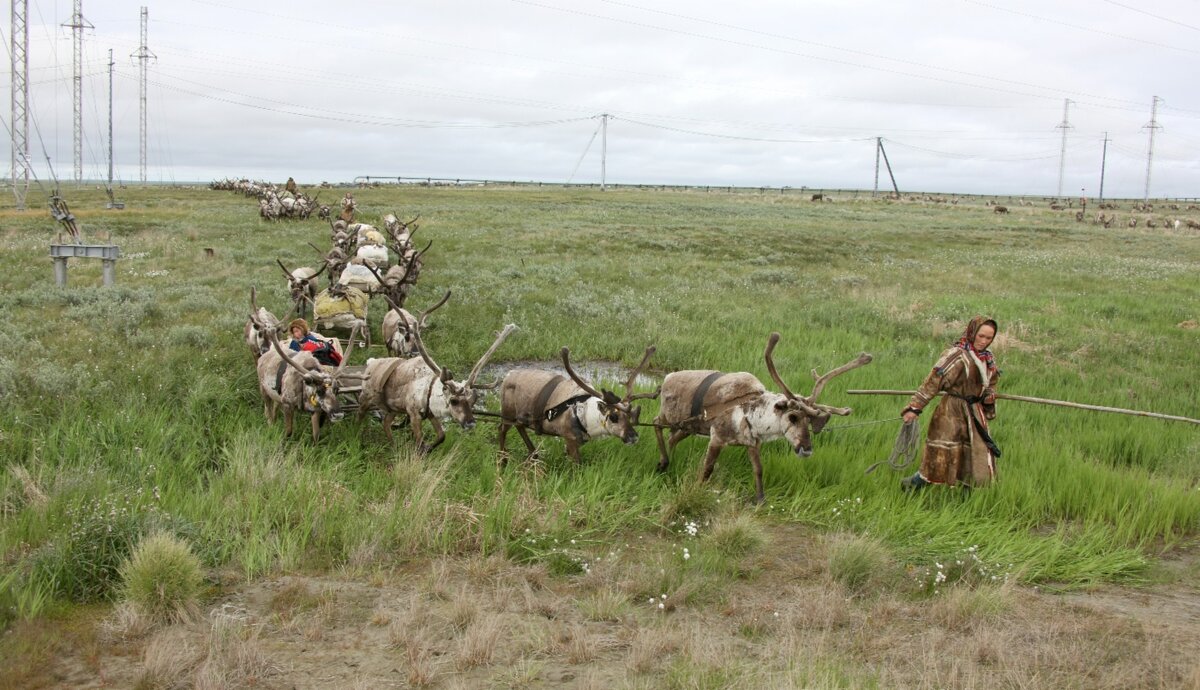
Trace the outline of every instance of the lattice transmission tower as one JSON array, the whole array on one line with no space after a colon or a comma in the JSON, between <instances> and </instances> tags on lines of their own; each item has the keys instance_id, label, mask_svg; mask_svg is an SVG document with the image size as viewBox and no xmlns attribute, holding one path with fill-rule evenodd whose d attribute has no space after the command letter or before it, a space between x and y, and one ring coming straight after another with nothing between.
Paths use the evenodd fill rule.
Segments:
<instances>
[{"instance_id":1,"label":"lattice transmission tower","mask_svg":"<svg viewBox=\"0 0 1200 690\"><path fill-rule=\"evenodd\" d=\"M141 183L146 183L147 153L147 65L149 60L158 58L148 47L148 8L143 5L140 9L140 41L139 48L130 56L139 62L139 178Z\"/></svg>"},{"instance_id":2,"label":"lattice transmission tower","mask_svg":"<svg viewBox=\"0 0 1200 690\"><path fill-rule=\"evenodd\" d=\"M95 28L82 16L82 0L73 0L73 12L69 22L61 25L72 30L73 38L73 140L74 180L77 186L82 183L83 158L82 153L82 125L83 121L82 90L83 33L85 29Z\"/></svg>"},{"instance_id":3,"label":"lattice transmission tower","mask_svg":"<svg viewBox=\"0 0 1200 690\"><path fill-rule=\"evenodd\" d=\"M28 96L28 0L12 0L11 5L11 178L17 210L24 210L29 183Z\"/></svg>"}]
</instances>

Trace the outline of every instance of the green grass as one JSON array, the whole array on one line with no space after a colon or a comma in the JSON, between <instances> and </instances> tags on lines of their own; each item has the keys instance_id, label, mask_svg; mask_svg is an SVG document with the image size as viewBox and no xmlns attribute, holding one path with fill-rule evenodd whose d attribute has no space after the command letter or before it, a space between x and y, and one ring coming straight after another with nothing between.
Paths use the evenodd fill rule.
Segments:
<instances>
[{"instance_id":1,"label":"green grass","mask_svg":"<svg viewBox=\"0 0 1200 690\"><path fill-rule=\"evenodd\" d=\"M932 207L862 201L818 205L787 196L690 192L385 188L355 192L364 219L421 213L418 241L435 240L412 304L426 305L451 288L454 297L433 316L427 343L441 365L467 371L505 322L521 326L492 361L551 360L567 344L574 359L636 363L647 343L657 345L653 372L692 368L750 371L769 383L761 353L771 330L782 332L775 360L792 389L809 390L807 371L830 369L868 350L876 362L831 383L822 399L856 409L816 438L814 456L800 461L781 443L763 448L767 502L759 517L877 538L903 563L925 569L974 545L980 558L1015 580L1069 586L1142 580L1156 555L1200 532L1200 432L1191 425L1001 402L994 434L1004 450L1000 482L965 499L954 490L901 495L896 474L862 471L889 453L896 429L892 424L837 430L839 424L898 416L903 398L846 397L846 388L912 388L968 316L986 312L1000 320L1002 391L1187 415L1199 408L1197 332L1176 325L1198 316L1200 236L1166 231L1106 231L1037 208L997 217L981 204ZM290 265L308 264L329 235L319 221L261 224L253 201L227 192L166 188L125 190L126 211L107 212L94 189L67 193L89 238L110 235L123 249L115 288L100 289L100 264L73 260L68 288L55 288L46 254L57 229L46 213L0 208L0 276L6 348L0 351L0 599L3 619L35 614L53 602L112 597L117 566L138 538L161 526L185 537L205 566L234 568L251 580L277 571L330 571L366 549L391 566L440 554L480 553L547 562L569 577L588 554L673 529L672 521L709 519L733 504L746 511L754 485L744 449L726 449L708 486L696 484L704 439L683 441L665 475L656 475L657 450L648 427L636 447L602 440L583 446L584 464L571 464L557 440L546 440L539 466L517 460L498 475L494 432L485 423L468 435L453 427L444 446L425 459L415 454L405 431L389 446L376 422L334 424L314 446L301 432L289 441L263 419L251 360L241 341L250 285L277 315L287 310L276 256ZM9 466L21 466L45 495L35 500ZM79 534L116 525L120 539L84 540ZM96 508L119 500L128 510L119 521ZM384 309L373 303L370 320L377 330ZM653 419L658 404L649 402L640 418Z\"/></svg>"}]
</instances>

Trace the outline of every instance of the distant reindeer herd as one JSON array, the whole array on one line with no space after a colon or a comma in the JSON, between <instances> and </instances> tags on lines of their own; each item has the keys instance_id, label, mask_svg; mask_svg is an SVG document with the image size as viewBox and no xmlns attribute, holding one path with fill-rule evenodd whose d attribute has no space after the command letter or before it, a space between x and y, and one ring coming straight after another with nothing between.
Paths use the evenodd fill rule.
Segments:
<instances>
[{"instance_id":1,"label":"distant reindeer herd","mask_svg":"<svg viewBox=\"0 0 1200 690\"><path fill-rule=\"evenodd\" d=\"M745 446L754 472L756 502L764 499L760 449L763 443L784 438L799 458L812 454L812 436L821 432L832 415L849 416L853 410L816 402L829 380L873 361L867 353L821 376L813 370L814 388L808 397L793 393L777 370L772 355L781 335L771 333L764 354L765 365L780 393L770 392L752 373L693 370L669 372L654 392L635 392L634 385L656 351L648 346L639 364L627 375L623 396L599 387L576 372L565 345L559 353L565 376L542 368L514 368L499 381L483 385L479 380L485 365L517 327L506 325L462 380L434 360L422 337L430 315L450 300L451 292L416 315L403 307L420 275L424 257L432 243L417 251L412 241L419 217L403 222L393 212L383 217L382 228L353 220L358 206L349 191L343 197L339 216L288 187L293 204L317 208L330 227L328 251L310 244L320 258L319 266L289 268L280 258L275 260L285 276L291 311L281 319L258 305L256 288L250 289L250 311L244 330L245 342L254 357L264 414L270 423L281 408L287 437L293 435L295 414L310 414L311 437L316 442L326 421L342 417L343 407L356 409L359 424L371 413L382 421L385 437L391 442L394 420L403 414L408 419L414 444L424 454L445 442L445 423L472 430L480 413L498 418L498 464L503 470L508 462L507 433L515 428L525 446L528 460L539 454L529 433L563 439L566 455L578 463L586 441L614 437L629 445L638 442L637 426L653 427L659 451L658 471L667 471L671 453L682 440L693 434L710 438L700 477L707 481L724 447ZM322 365L310 352L293 352L281 343L293 314L312 315L316 322L350 329L346 352L337 366ZM347 367L348 358L360 336L371 346L365 306L372 295L382 297L389 307L381 323L382 343L389 356L367 359L365 366ZM1155 218L1150 204L1134 204L1148 228L1200 228L1191 218ZM213 187L279 200L279 193L264 183L213 183ZM1115 204L1105 201L1091 221L1108 229L1118 222ZM499 388L499 414L476 409L481 392ZM652 422L641 424L638 400L661 399L659 414ZM1009 207L988 201L994 214L1010 214ZM1087 220L1085 199L1074 215L1078 223ZM428 420L435 436L427 443L421 426ZM1075 206L1054 201L1049 210L1060 211ZM1137 227L1141 217L1131 215L1127 227ZM327 276L329 287L318 290L320 276ZM831 200L828 195L814 195L813 201Z\"/></svg>"}]
</instances>

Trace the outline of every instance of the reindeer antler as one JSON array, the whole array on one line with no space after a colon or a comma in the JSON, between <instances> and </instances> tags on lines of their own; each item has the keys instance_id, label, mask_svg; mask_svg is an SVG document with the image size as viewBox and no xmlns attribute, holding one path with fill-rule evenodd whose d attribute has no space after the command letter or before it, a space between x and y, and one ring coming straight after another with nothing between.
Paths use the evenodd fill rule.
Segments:
<instances>
[{"instance_id":1,"label":"reindeer antler","mask_svg":"<svg viewBox=\"0 0 1200 690\"><path fill-rule=\"evenodd\" d=\"M625 384L626 394L622 401L624 403L628 403L638 399L650 399L657 398L661 391L661 386L656 389L652 394L633 394L633 385L637 377L647 364L652 356L657 351L653 345L647 347L647 348L641 361L637 367L632 370Z\"/></svg>"},{"instance_id":2,"label":"reindeer antler","mask_svg":"<svg viewBox=\"0 0 1200 690\"><path fill-rule=\"evenodd\" d=\"M599 392L587 382L577 375L572 368L569 361L569 347L563 346L560 351L561 358L565 369L572 380L581 388L590 395L601 399L610 404L619 402L615 395L609 391Z\"/></svg>"},{"instance_id":3,"label":"reindeer antler","mask_svg":"<svg viewBox=\"0 0 1200 690\"><path fill-rule=\"evenodd\" d=\"M497 336L491 347L488 349L472 369L466 381L466 387L473 387L476 379L489 359L509 335L517 329L516 324L507 324ZM446 296L449 297L449 291Z\"/></svg>"},{"instance_id":4,"label":"reindeer antler","mask_svg":"<svg viewBox=\"0 0 1200 690\"><path fill-rule=\"evenodd\" d=\"M273 347L288 365L294 368L298 371L306 378L310 377L314 372L306 369L297 364L281 347L273 331L267 330L267 336Z\"/></svg>"},{"instance_id":5,"label":"reindeer antler","mask_svg":"<svg viewBox=\"0 0 1200 690\"><path fill-rule=\"evenodd\" d=\"M851 414L851 408L829 406L816 403L816 399L823 390L826 383L833 378L853 369L863 366L872 362L873 356L864 352L859 354L857 358L820 376L815 368L811 372L815 380L813 392L805 399L807 403L827 412L844 416Z\"/></svg>"},{"instance_id":6,"label":"reindeer antler","mask_svg":"<svg viewBox=\"0 0 1200 690\"><path fill-rule=\"evenodd\" d=\"M424 329L426 318L434 311L446 303L449 299L451 295L451 291L448 289L442 299L432 306L421 312L420 316L417 319L417 327Z\"/></svg>"},{"instance_id":7,"label":"reindeer antler","mask_svg":"<svg viewBox=\"0 0 1200 690\"><path fill-rule=\"evenodd\" d=\"M773 361L772 354L774 349L781 337L778 332L772 332L768 341L764 356L768 370L772 378L789 400L796 400L797 396L791 391L783 381L778 372Z\"/></svg>"},{"instance_id":8,"label":"reindeer antler","mask_svg":"<svg viewBox=\"0 0 1200 690\"><path fill-rule=\"evenodd\" d=\"M308 278L308 280L313 280L328 268L329 264L328 260L323 261L321 268L316 271L313 275Z\"/></svg>"},{"instance_id":9,"label":"reindeer antler","mask_svg":"<svg viewBox=\"0 0 1200 690\"><path fill-rule=\"evenodd\" d=\"M276 261L285 274L289 280L293 277L292 272L283 264L281 260L277 258Z\"/></svg>"},{"instance_id":10,"label":"reindeer antler","mask_svg":"<svg viewBox=\"0 0 1200 690\"><path fill-rule=\"evenodd\" d=\"M427 365L435 374L438 379L443 378L443 369L436 364L424 348L423 341L420 335L420 330L414 327L413 332L415 345L420 355Z\"/></svg>"}]
</instances>

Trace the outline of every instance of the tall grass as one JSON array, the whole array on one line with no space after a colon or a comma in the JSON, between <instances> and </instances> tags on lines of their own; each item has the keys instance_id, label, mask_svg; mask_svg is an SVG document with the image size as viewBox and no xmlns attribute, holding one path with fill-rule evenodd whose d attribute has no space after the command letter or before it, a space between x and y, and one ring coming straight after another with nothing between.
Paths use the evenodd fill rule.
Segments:
<instances>
[{"instance_id":1,"label":"tall grass","mask_svg":"<svg viewBox=\"0 0 1200 690\"><path fill-rule=\"evenodd\" d=\"M942 489L901 496L895 474L862 472L889 452L895 425L837 429L842 423L898 417L902 398L848 398L846 388L913 388L969 315L982 311L1000 319L1002 389L1040 396L1185 414L1200 408L1196 332L1176 325L1200 315L1196 294L1200 237L1139 229L1120 236L1038 210L998 218L981 206L928 208L863 201L820 205L785 197L638 191L453 190L406 188L355 192L368 222L390 211L422 214L421 235L435 242L413 304L428 304L448 288L455 296L435 317L427 338L442 364L469 367L504 322L522 326L497 354L497 361L551 360L563 344L578 358L635 363L646 344L657 344L653 372L698 368L750 371L769 383L761 355L768 332L783 333L775 358L790 386L807 391L807 370L827 370L869 350L876 362L831 383L823 399L856 409L816 438L814 457L800 461L781 443L763 449L767 502L761 515L838 532L868 533L910 564L925 566L969 546L1016 580L1073 584L1140 579L1158 552L1200 531L1200 441L1195 427L1002 402L994 431L1005 451L999 484L969 496ZM0 525L0 598L27 615L46 601L111 597L113 577L70 577L62 556L72 512L124 496L162 512L208 566L231 566L248 579L279 571L330 569L370 554L384 565L436 554L475 552L544 557L550 551L512 547L533 534L575 559L666 528L671 520L715 511L718 499L744 505L753 494L749 462L742 449L726 449L710 486L694 484L705 442L695 438L680 444L665 477L653 472L658 457L649 427L636 447L603 440L586 444L578 467L565 458L560 441L545 439L540 463L515 460L499 474L492 428L450 429L447 444L429 457L416 456L404 432L389 446L375 421L335 423L316 445L265 423L241 333L251 284L269 309L287 311L276 256L291 265L313 262L305 241L328 241L320 223L259 223L252 201L227 193L188 189L130 190L126 212L104 212L98 194L81 190L71 205L91 237L110 234L123 249L115 288L100 289L100 266L75 261L67 288L54 288L45 253L55 229L44 214L0 209L0 290L5 296L5 349L0 352L0 488L5 518ZM157 525L138 521L95 567L115 569L133 541ZM22 466L46 495L38 506L25 499L8 466ZM640 416L652 420L658 403L648 402ZM370 319L377 329L384 310L373 305Z\"/></svg>"}]
</instances>

